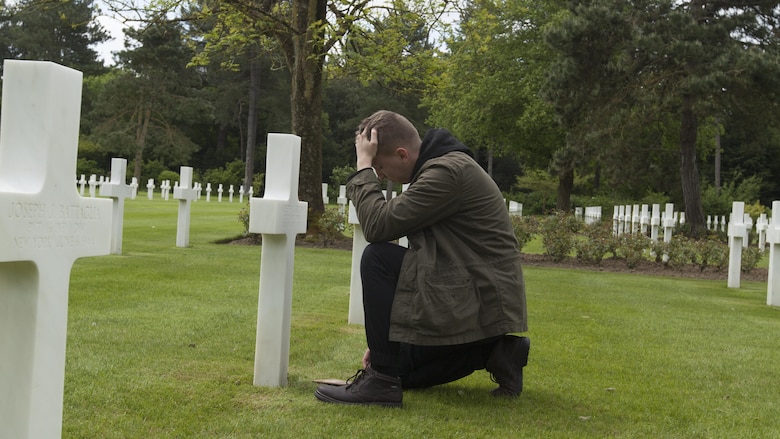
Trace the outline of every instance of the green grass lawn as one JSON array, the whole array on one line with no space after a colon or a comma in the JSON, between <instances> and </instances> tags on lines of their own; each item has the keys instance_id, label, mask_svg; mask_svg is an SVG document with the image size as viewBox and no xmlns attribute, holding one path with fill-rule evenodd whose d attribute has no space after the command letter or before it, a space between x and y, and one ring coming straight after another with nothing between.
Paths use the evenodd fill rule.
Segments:
<instances>
[{"instance_id":1,"label":"green grass lawn","mask_svg":"<svg viewBox=\"0 0 780 439\"><path fill-rule=\"evenodd\" d=\"M79 259L71 277L63 436L70 438L257 438L261 437L368 438L780 438L780 310L766 306L766 283L742 282L741 289L730 289L722 282L532 267L525 270L532 346L523 395L515 400L495 399L487 394L495 386L483 370L455 383L427 390L404 392L404 409L327 405L314 400L312 378L347 378L358 369L365 345L362 327L347 324L351 254L347 251L305 248L296 249L289 375L287 388L253 387L252 382L261 248L213 243L242 232L237 216L241 204L198 201L193 205L190 248L176 248L177 201L137 199L126 202L123 255Z\"/></svg>"}]
</instances>

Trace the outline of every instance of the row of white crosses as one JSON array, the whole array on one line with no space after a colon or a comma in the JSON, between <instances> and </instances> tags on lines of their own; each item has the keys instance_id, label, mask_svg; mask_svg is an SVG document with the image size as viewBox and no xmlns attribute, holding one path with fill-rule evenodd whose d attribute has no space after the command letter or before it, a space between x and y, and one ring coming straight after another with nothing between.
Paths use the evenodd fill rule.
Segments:
<instances>
[{"instance_id":1,"label":"row of white crosses","mask_svg":"<svg viewBox=\"0 0 780 439\"><path fill-rule=\"evenodd\" d=\"M625 205L614 206L613 221L613 233L618 236L625 234L647 234L649 228L652 241L657 241L660 232L663 230L664 238L664 242L669 242L673 230L677 224L681 225L685 223L685 216L684 212L675 212L673 203L667 203L662 213L660 204L652 204L652 211L649 205L645 204Z\"/></svg>"},{"instance_id":2,"label":"row of white crosses","mask_svg":"<svg viewBox=\"0 0 780 439\"><path fill-rule=\"evenodd\" d=\"M98 178L96 174L91 175L90 180L86 180L84 173L78 181L80 196L85 196L85 185L89 184L89 197L96 197L95 188L103 186L106 182L103 176ZM161 199L169 200L171 189L176 189L179 185L178 180L172 187L169 180L163 180L160 186ZM150 201L154 198L154 190L156 186L153 179L148 179L147 187L147 196ZM132 192L129 199L136 199L138 186L137 178L133 177L129 186ZM196 199L200 200L204 190L201 183L196 182L191 185L196 192ZM206 194L206 201L210 203L211 194L213 191L211 183L207 183L205 190ZM222 202L223 185L219 184L217 191L218 195L218 202ZM234 186L230 184L229 191L229 201L233 203ZM239 202L243 203L244 190L241 186L239 190L240 198ZM250 198L253 196L253 188L250 187L247 193Z\"/></svg>"},{"instance_id":3,"label":"row of white crosses","mask_svg":"<svg viewBox=\"0 0 780 439\"><path fill-rule=\"evenodd\" d=\"M582 221L586 224L592 224L600 222L602 218L602 206L589 206L584 208L580 207L575 207L575 218Z\"/></svg>"}]
</instances>

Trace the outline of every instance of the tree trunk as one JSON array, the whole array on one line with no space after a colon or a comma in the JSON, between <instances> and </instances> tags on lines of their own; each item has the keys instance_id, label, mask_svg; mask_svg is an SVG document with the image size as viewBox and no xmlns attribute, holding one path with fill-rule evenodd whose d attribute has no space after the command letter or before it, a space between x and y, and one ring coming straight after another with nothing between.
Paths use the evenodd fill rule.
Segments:
<instances>
[{"instance_id":1,"label":"tree trunk","mask_svg":"<svg viewBox=\"0 0 780 439\"><path fill-rule=\"evenodd\" d=\"M685 203L686 223L690 225L692 237L696 237L702 234L706 229L701 199L699 175L697 167L696 158L697 120L693 111L690 98L685 97L681 114L680 146L681 158L681 165L680 169L683 197Z\"/></svg>"},{"instance_id":2,"label":"tree trunk","mask_svg":"<svg viewBox=\"0 0 780 439\"><path fill-rule=\"evenodd\" d=\"M250 47L249 53L250 73L250 80L248 98L247 123L247 136L246 149L245 172L243 185L245 194L248 194L253 182L254 168L254 162L256 146L257 128L257 105L260 80L260 68L257 51Z\"/></svg>"},{"instance_id":3,"label":"tree trunk","mask_svg":"<svg viewBox=\"0 0 780 439\"><path fill-rule=\"evenodd\" d=\"M574 169L569 168L559 174L559 181L557 193L556 209L560 211L567 212L571 211L571 203L570 201L574 183Z\"/></svg>"},{"instance_id":4,"label":"tree trunk","mask_svg":"<svg viewBox=\"0 0 780 439\"><path fill-rule=\"evenodd\" d=\"M151 118L152 108L152 102L147 102L142 98L137 111L136 132L136 137L135 141L136 147L136 151L134 159L134 168L133 175L140 184L141 180L141 175L143 164L143 152L145 147L145 143Z\"/></svg>"},{"instance_id":5,"label":"tree trunk","mask_svg":"<svg viewBox=\"0 0 780 439\"><path fill-rule=\"evenodd\" d=\"M292 113L292 132L301 137L301 163L299 181L299 198L308 203L309 211L308 230L316 229L320 215L324 212L321 188L322 180L322 115L323 73L322 36L312 34L320 27L311 25L317 21L325 22L327 1L323 0L295 0L293 4L293 18L294 28L300 30L292 36L292 46L293 52L291 73L292 79L291 103Z\"/></svg>"}]
</instances>

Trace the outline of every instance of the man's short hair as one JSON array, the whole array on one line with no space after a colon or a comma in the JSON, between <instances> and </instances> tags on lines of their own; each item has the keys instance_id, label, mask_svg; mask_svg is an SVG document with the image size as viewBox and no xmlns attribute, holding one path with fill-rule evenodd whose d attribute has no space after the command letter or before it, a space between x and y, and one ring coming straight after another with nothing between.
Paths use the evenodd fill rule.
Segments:
<instances>
[{"instance_id":1,"label":"man's short hair","mask_svg":"<svg viewBox=\"0 0 780 439\"><path fill-rule=\"evenodd\" d=\"M377 130L378 141L377 153L384 155L393 153L397 148L402 147L413 150L418 150L421 143L419 133L412 123L402 115L391 111L384 110L380 110L363 120L358 127L357 134L365 130L367 131L366 135L370 137L372 128Z\"/></svg>"}]
</instances>

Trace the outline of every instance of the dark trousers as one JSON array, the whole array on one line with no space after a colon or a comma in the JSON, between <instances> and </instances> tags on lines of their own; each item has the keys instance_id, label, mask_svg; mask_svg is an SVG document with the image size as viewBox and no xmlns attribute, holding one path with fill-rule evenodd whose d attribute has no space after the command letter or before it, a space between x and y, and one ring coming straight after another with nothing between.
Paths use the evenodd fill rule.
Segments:
<instances>
[{"instance_id":1,"label":"dark trousers","mask_svg":"<svg viewBox=\"0 0 780 439\"><path fill-rule=\"evenodd\" d=\"M371 367L378 372L401 377L403 388L415 388L428 387L453 381L469 375L475 370L484 369L488 357L498 337L491 338L468 344L435 346L420 346L389 341L390 318L394 296L403 258L407 249L391 243L374 243L366 247L361 262L361 273L367 344L371 352Z\"/></svg>"}]
</instances>

